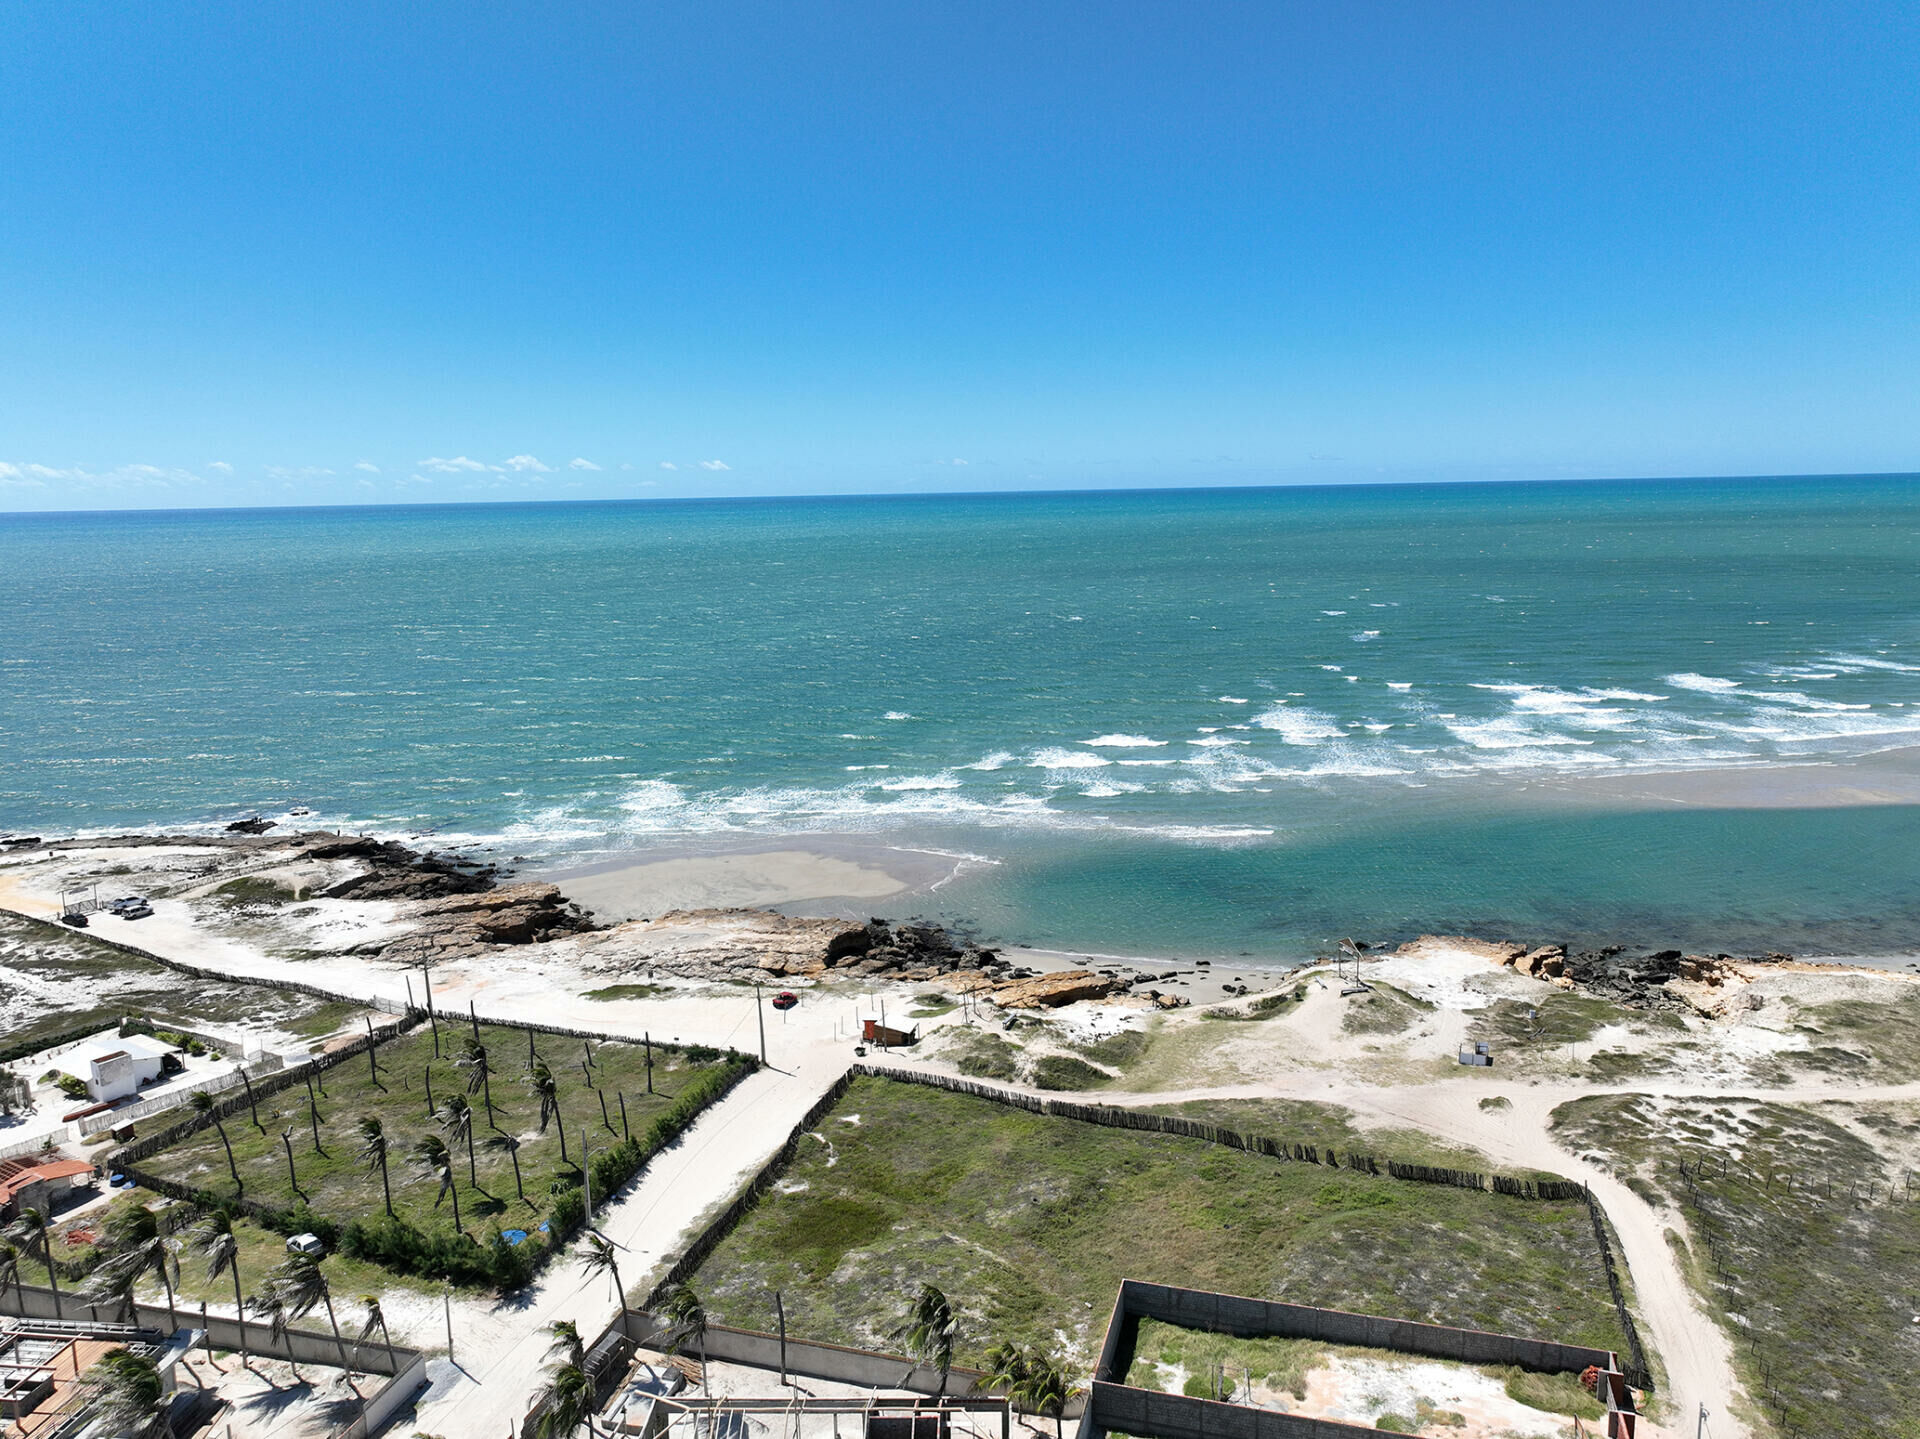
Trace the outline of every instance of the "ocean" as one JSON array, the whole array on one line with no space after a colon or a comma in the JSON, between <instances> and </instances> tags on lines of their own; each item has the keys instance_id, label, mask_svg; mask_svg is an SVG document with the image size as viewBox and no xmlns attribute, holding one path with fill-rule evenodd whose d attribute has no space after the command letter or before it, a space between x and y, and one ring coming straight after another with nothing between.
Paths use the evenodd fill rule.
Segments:
<instances>
[{"instance_id":1,"label":"ocean","mask_svg":"<svg viewBox=\"0 0 1920 1439\"><path fill-rule=\"evenodd\" d=\"M1296 958L1347 934L1378 940L1432 930L1717 949L1879 954L1920 947L1920 806L1721 810L1581 798L1578 777L1718 766L1773 767L1920 744L1920 502L1915 477L1344 487L876 498L0 516L8 607L0 665L0 830L44 834L213 827L240 814L311 808L311 824L370 830L547 865L785 835L843 836L972 856L955 879L911 906L998 940L1130 954Z\"/></svg>"}]
</instances>

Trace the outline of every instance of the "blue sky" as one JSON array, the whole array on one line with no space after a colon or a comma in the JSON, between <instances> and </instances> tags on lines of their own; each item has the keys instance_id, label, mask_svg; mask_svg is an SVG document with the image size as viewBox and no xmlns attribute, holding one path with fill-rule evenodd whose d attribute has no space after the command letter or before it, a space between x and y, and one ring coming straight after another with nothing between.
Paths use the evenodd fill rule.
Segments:
<instances>
[{"instance_id":1,"label":"blue sky","mask_svg":"<svg viewBox=\"0 0 1920 1439\"><path fill-rule=\"evenodd\" d=\"M1920 469L1920 9L1908 4L853 4L40 4L0 3L0 509Z\"/></svg>"}]
</instances>

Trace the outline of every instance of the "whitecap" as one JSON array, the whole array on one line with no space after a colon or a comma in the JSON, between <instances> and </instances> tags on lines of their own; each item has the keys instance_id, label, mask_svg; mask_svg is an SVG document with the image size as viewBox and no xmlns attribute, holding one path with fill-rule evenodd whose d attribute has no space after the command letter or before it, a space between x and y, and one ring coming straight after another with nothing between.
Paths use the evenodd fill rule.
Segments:
<instances>
[{"instance_id":1,"label":"whitecap","mask_svg":"<svg viewBox=\"0 0 1920 1439\"><path fill-rule=\"evenodd\" d=\"M1342 737L1342 732L1331 717L1312 709L1277 706L1256 717L1254 723L1260 727L1278 733L1283 741L1291 745L1307 746L1319 744Z\"/></svg>"},{"instance_id":2,"label":"whitecap","mask_svg":"<svg viewBox=\"0 0 1920 1439\"><path fill-rule=\"evenodd\" d=\"M1702 693L1724 693L1738 689L1740 681L1702 675L1690 672L1665 675L1662 682L1672 686Z\"/></svg>"},{"instance_id":3,"label":"whitecap","mask_svg":"<svg viewBox=\"0 0 1920 1439\"><path fill-rule=\"evenodd\" d=\"M1378 638L1382 632L1378 630L1364 630L1354 633L1350 638L1355 642L1367 642Z\"/></svg>"},{"instance_id":4,"label":"whitecap","mask_svg":"<svg viewBox=\"0 0 1920 1439\"><path fill-rule=\"evenodd\" d=\"M1151 748L1164 747L1168 742L1153 739L1149 737L1120 733L1112 733L1079 742L1085 746L1104 748Z\"/></svg>"},{"instance_id":5,"label":"whitecap","mask_svg":"<svg viewBox=\"0 0 1920 1439\"><path fill-rule=\"evenodd\" d=\"M1401 691L1409 691L1412 687L1412 682L1387 682L1387 687L1392 690Z\"/></svg>"},{"instance_id":6,"label":"whitecap","mask_svg":"<svg viewBox=\"0 0 1920 1439\"><path fill-rule=\"evenodd\" d=\"M879 789L894 792L952 790L960 788L959 778L949 774L926 776L910 776L881 782Z\"/></svg>"},{"instance_id":7,"label":"whitecap","mask_svg":"<svg viewBox=\"0 0 1920 1439\"><path fill-rule=\"evenodd\" d=\"M1249 703L1249 700L1228 695L1223 695L1218 698L1217 702L1225 704L1230 704L1243 705Z\"/></svg>"},{"instance_id":8,"label":"whitecap","mask_svg":"<svg viewBox=\"0 0 1920 1439\"><path fill-rule=\"evenodd\" d=\"M1346 615L1348 611L1342 610L1322 610L1321 614L1332 617L1340 617Z\"/></svg>"},{"instance_id":9,"label":"whitecap","mask_svg":"<svg viewBox=\"0 0 1920 1439\"><path fill-rule=\"evenodd\" d=\"M1029 767L1053 770L1064 769L1098 768L1110 765L1112 761L1102 756L1055 747L1038 750L1030 758Z\"/></svg>"},{"instance_id":10,"label":"whitecap","mask_svg":"<svg viewBox=\"0 0 1920 1439\"><path fill-rule=\"evenodd\" d=\"M1010 752L995 751L970 764L958 767L962 769L987 772L996 771L1016 762L1016 756Z\"/></svg>"},{"instance_id":11,"label":"whitecap","mask_svg":"<svg viewBox=\"0 0 1920 1439\"><path fill-rule=\"evenodd\" d=\"M884 715L884 719L891 721L903 721L910 720L915 717L909 713L897 711L889 711Z\"/></svg>"}]
</instances>

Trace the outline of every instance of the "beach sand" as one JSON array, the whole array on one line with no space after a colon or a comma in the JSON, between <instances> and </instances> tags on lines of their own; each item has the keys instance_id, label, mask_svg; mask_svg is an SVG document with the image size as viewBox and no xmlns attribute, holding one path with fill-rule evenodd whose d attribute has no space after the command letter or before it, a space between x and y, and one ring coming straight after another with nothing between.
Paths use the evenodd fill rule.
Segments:
<instances>
[{"instance_id":1,"label":"beach sand","mask_svg":"<svg viewBox=\"0 0 1920 1439\"><path fill-rule=\"evenodd\" d=\"M876 901L895 901L932 890L952 877L970 857L908 848L809 837L801 847L790 840L783 847L680 852L652 850L628 858L525 876L554 883L606 923L653 917L674 910L718 908L767 908L822 917L865 918Z\"/></svg>"}]
</instances>

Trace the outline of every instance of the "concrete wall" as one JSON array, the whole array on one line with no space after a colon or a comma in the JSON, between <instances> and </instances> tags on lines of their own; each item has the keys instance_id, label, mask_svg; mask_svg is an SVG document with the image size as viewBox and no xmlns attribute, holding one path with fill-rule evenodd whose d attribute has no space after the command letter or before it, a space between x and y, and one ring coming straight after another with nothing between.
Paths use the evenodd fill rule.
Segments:
<instances>
[{"instance_id":1,"label":"concrete wall","mask_svg":"<svg viewBox=\"0 0 1920 1439\"><path fill-rule=\"evenodd\" d=\"M1549 1341L1232 1296L1128 1280L1123 1282L1119 1308L1130 1318L1153 1318L1192 1329L1243 1336L1306 1338L1332 1343L1378 1348L1472 1364L1515 1365L1538 1372L1580 1372L1590 1365L1613 1368L1614 1355L1606 1351ZM1116 1382L1125 1376L1104 1373L1101 1377Z\"/></svg>"},{"instance_id":2,"label":"concrete wall","mask_svg":"<svg viewBox=\"0 0 1920 1439\"><path fill-rule=\"evenodd\" d=\"M1360 1435L1377 1435L1375 1428L1152 1391L1096 1381L1082 1434L1116 1431L1161 1439L1354 1439Z\"/></svg>"},{"instance_id":3,"label":"concrete wall","mask_svg":"<svg viewBox=\"0 0 1920 1439\"><path fill-rule=\"evenodd\" d=\"M339 1367L340 1351L331 1333L292 1328L275 1340L266 1324L207 1314L202 1306L181 1304L176 1310L179 1325L205 1330L209 1347L232 1350L245 1346L250 1354L324 1367ZM350 1439L363 1439L378 1432L426 1383L424 1354L398 1345L391 1352L379 1342L356 1346L351 1336L343 1334L349 1360L357 1371L390 1377L376 1392L368 1394L365 1428L359 1416L341 1432ZM0 1312L38 1319L61 1318L71 1322L130 1323L169 1334L176 1328L164 1305L135 1303L130 1321L124 1305L110 1304L89 1305L62 1290L57 1314L52 1292L44 1287L25 1285L8 1288L0 1297Z\"/></svg>"}]
</instances>

